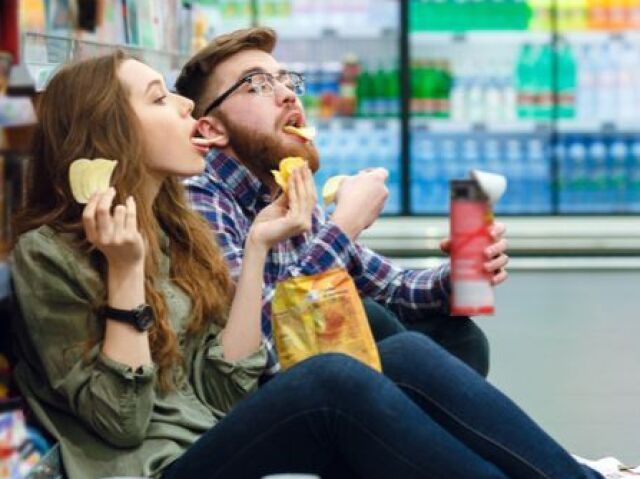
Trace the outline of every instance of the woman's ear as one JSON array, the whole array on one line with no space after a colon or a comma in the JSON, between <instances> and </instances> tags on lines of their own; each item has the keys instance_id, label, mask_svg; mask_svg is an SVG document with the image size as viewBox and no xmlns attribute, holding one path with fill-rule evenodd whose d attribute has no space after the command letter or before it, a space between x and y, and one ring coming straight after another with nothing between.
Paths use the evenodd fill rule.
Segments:
<instances>
[{"instance_id":1,"label":"woman's ear","mask_svg":"<svg viewBox=\"0 0 640 479\"><path fill-rule=\"evenodd\" d=\"M218 149L223 149L228 145L229 141L228 132L220 120L209 116L205 116L197 119L197 128L199 133L205 138L210 140L210 145Z\"/></svg>"}]
</instances>

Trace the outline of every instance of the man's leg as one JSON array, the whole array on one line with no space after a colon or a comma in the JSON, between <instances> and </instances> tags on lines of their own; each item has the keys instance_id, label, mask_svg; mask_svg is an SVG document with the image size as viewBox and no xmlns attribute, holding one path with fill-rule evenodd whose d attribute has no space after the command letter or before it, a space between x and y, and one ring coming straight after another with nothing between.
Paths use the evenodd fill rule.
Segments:
<instances>
[{"instance_id":1,"label":"man's leg","mask_svg":"<svg viewBox=\"0 0 640 479\"><path fill-rule=\"evenodd\" d=\"M394 313L369 298L363 298L363 304L376 342L406 330L418 331L428 336L449 352L463 361L483 376L487 376L489 368L489 346L487 338L481 329L469 317L455 317L442 314L426 313L423 318L410 322L401 322Z\"/></svg>"},{"instance_id":2,"label":"man's leg","mask_svg":"<svg viewBox=\"0 0 640 479\"><path fill-rule=\"evenodd\" d=\"M406 329L394 314L386 308L369 298L362 298L363 304L375 341L378 342L388 337L401 332L406 331Z\"/></svg>"},{"instance_id":3,"label":"man's leg","mask_svg":"<svg viewBox=\"0 0 640 479\"><path fill-rule=\"evenodd\" d=\"M489 345L486 335L470 318L466 317L451 316L442 314L425 314L421 319L403 323L408 330L417 331L428 336L453 355L459 358L482 376L487 377L489 370Z\"/></svg>"}]
</instances>

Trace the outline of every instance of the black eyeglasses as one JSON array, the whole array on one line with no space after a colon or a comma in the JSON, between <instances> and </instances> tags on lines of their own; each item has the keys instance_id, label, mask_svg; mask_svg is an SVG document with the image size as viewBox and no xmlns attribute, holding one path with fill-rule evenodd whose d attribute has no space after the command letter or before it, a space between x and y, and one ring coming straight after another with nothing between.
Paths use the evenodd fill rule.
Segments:
<instances>
[{"instance_id":1,"label":"black eyeglasses","mask_svg":"<svg viewBox=\"0 0 640 479\"><path fill-rule=\"evenodd\" d=\"M236 90L241 86L246 83L250 85L251 89L261 96L273 96L276 88L276 82L284 86L290 90L297 96L303 95L305 91L305 81L303 75L297 72L283 71L275 75L265 72L255 72L247 75L239 80L215 99L212 102L203 112L204 117L212 110L217 107Z\"/></svg>"}]
</instances>

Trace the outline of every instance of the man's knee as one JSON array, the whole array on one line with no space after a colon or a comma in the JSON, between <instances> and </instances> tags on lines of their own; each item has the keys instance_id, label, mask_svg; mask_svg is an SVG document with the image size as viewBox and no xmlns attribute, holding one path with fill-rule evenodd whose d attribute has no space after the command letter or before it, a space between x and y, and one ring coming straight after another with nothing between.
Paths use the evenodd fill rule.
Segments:
<instances>
[{"instance_id":1,"label":"man's knee","mask_svg":"<svg viewBox=\"0 0 640 479\"><path fill-rule=\"evenodd\" d=\"M374 301L368 298L363 298L363 304L374 338L377 342L401 332L405 331L406 329L394 314L386 308L380 305Z\"/></svg>"},{"instance_id":2,"label":"man's knee","mask_svg":"<svg viewBox=\"0 0 640 479\"><path fill-rule=\"evenodd\" d=\"M468 317L438 316L436 317L426 317L422 320L405 324L409 330L422 332L428 336L449 352L460 359L485 378L489 372L490 356L490 349L488 340L485 334L477 324Z\"/></svg>"}]
</instances>

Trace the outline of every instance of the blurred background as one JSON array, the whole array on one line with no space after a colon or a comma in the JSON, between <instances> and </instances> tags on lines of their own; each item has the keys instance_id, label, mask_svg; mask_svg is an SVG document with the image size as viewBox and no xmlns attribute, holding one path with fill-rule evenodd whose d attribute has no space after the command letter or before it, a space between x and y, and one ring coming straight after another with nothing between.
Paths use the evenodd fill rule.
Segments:
<instances>
[{"instance_id":1,"label":"blurred background","mask_svg":"<svg viewBox=\"0 0 640 479\"><path fill-rule=\"evenodd\" d=\"M498 288L496 317L477 318L493 346L490 378L575 454L595 457L612 454L632 464L640 464L640 296L636 296L640 280L640 0L92 0L1 0L0 9L0 235L7 255L11 239L10 218L21 199L21 180L28 157L29 126L34 120L30 100L62 63L119 48L129 50L163 73L170 86L184 61L217 34L252 25L271 26L279 35L275 58L306 77L305 107L309 123L317 127L322 166L316 177L319 186L331 175L353 173L365 167L382 166L389 170L389 197L382 218L362 236L363 242L408 267L427 268L446 260L438 250L439 240L448 235L449 181L477 168L504 174L509 182L506 194L494 208L499 220L507 224L511 258L510 280ZM9 277L6 261L0 261L0 297L4 298L3 319L8 316Z\"/></svg>"}]
</instances>

